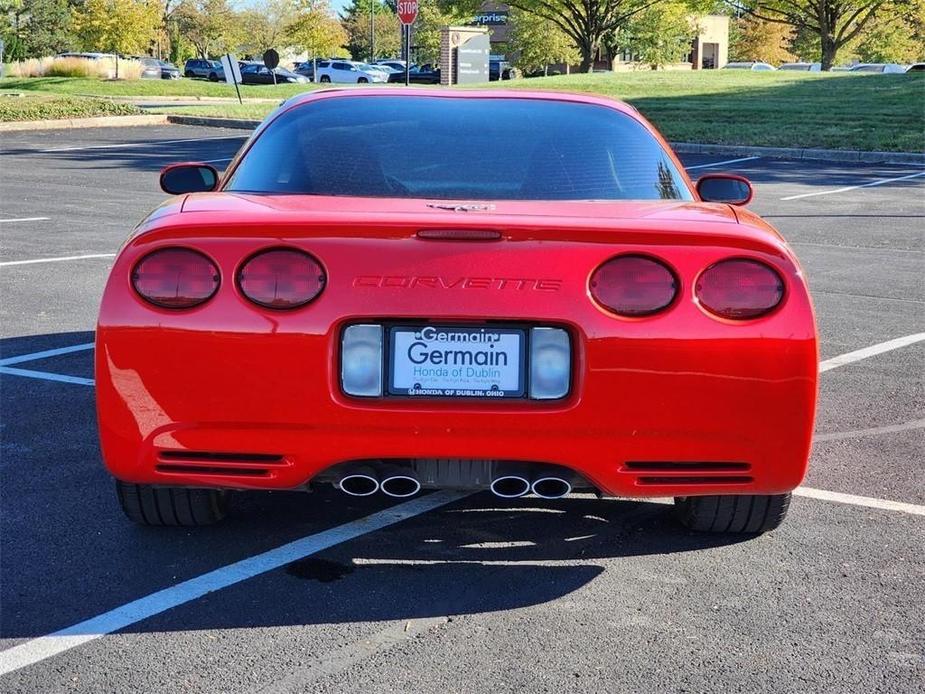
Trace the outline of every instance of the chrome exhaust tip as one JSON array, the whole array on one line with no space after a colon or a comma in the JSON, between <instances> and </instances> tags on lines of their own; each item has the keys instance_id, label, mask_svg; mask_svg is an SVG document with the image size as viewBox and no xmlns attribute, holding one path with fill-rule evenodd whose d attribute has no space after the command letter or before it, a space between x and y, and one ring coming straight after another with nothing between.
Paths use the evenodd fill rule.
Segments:
<instances>
[{"instance_id":1,"label":"chrome exhaust tip","mask_svg":"<svg viewBox=\"0 0 925 694\"><path fill-rule=\"evenodd\" d=\"M495 495L502 498L517 498L526 495L530 490L531 486L529 481L522 477L514 475L508 475L499 477L492 481L490 488Z\"/></svg>"},{"instance_id":2,"label":"chrome exhaust tip","mask_svg":"<svg viewBox=\"0 0 925 694\"><path fill-rule=\"evenodd\" d=\"M532 492L538 497L546 499L555 499L563 497L569 494L572 490L571 484L564 479L556 477L541 477L534 481L531 487Z\"/></svg>"},{"instance_id":3,"label":"chrome exhaust tip","mask_svg":"<svg viewBox=\"0 0 925 694\"><path fill-rule=\"evenodd\" d=\"M373 495L380 489L380 482L372 475L365 472L354 472L343 477L337 482L337 486L345 493L351 496L362 497Z\"/></svg>"},{"instance_id":4,"label":"chrome exhaust tip","mask_svg":"<svg viewBox=\"0 0 925 694\"><path fill-rule=\"evenodd\" d=\"M409 497L418 493L421 488L421 484L416 478L409 475L400 474L390 476L382 480L379 487L383 493L390 497L401 498Z\"/></svg>"}]
</instances>

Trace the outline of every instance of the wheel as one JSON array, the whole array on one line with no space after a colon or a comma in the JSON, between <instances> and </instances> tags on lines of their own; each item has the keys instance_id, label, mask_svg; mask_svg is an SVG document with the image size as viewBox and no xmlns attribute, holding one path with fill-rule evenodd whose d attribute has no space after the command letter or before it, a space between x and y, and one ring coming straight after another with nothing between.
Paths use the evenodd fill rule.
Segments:
<instances>
[{"instance_id":1,"label":"wheel","mask_svg":"<svg viewBox=\"0 0 925 694\"><path fill-rule=\"evenodd\" d=\"M141 525L152 526L199 526L212 524L224 518L227 510L227 493L221 490L207 489L195 489L132 484L116 480L116 493L123 511L129 519Z\"/></svg>"},{"instance_id":2,"label":"wheel","mask_svg":"<svg viewBox=\"0 0 925 694\"><path fill-rule=\"evenodd\" d=\"M188 70L184 72L186 78L191 78L195 77L195 73L189 70Z\"/></svg>"},{"instance_id":3,"label":"wheel","mask_svg":"<svg viewBox=\"0 0 925 694\"><path fill-rule=\"evenodd\" d=\"M675 497L675 509L680 522L692 530L708 532L735 533L761 533L772 530L780 526L786 516L791 497L790 493L774 495L739 495L719 496Z\"/></svg>"},{"instance_id":4,"label":"wheel","mask_svg":"<svg viewBox=\"0 0 925 694\"><path fill-rule=\"evenodd\" d=\"M359 77L361 78L358 78L357 83L361 83L362 84L368 83L368 79L363 77Z\"/></svg>"},{"instance_id":5,"label":"wheel","mask_svg":"<svg viewBox=\"0 0 925 694\"><path fill-rule=\"evenodd\" d=\"M322 75L319 81L322 83L330 83L331 81L330 77L327 75Z\"/></svg>"},{"instance_id":6,"label":"wheel","mask_svg":"<svg viewBox=\"0 0 925 694\"><path fill-rule=\"evenodd\" d=\"M217 82L218 81L218 77L216 73L212 72L211 74L210 72L208 79L213 82Z\"/></svg>"}]
</instances>

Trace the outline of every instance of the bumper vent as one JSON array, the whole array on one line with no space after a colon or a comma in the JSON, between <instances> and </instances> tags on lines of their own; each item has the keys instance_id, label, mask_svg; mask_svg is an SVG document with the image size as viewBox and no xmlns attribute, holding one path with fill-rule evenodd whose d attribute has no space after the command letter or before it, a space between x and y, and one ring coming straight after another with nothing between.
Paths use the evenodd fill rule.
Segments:
<instances>
[{"instance_id":1,"label":"bumper vent","mask_svg":"<svg viewBox=\"0 0 925 694\"><path fill-rule=\"evenodd\" d=\"M637 485L644 486L686 485L691 486L705 485L709 486L720 485L744 485L753 482L753 477L749 474L751 467L750 463L738 462L692 462L654 461L627 461L620 472L634 476Z\"/></svg>"},{"instance_id":2,"label":"bumper vent","mask_svg":"<svg viewBox=\"0 0 925 694\"><path fill-rule=\"evenodd\" d=\"M288 463L281 454L188 451L160 451L158 455L155 470L160 473L189 476L272 477L276 468L286 467Z\"/></svg>"}]
</instances>

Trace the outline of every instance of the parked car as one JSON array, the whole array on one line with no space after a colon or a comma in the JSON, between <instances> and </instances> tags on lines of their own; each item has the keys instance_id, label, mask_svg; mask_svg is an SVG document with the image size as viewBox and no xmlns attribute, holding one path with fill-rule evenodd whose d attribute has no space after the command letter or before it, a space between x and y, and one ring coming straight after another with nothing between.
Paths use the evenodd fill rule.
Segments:
<instances>
[{"instance_id":1,"label":"parked car","mask_svg":"<svg viewBox=\"0 0 925 694\"><path fill-rule=\"evenodd\" d=\"M821 72L821 63L794 62L796 63L785 63L779 66L778 70L783 71L793 71L816 72Z\"/></svg>"},{"instance_id":2,"label":"parked car","mask_svg":"<svg viewBox=\"0 0 925 694\"><path fill-rule=\"evenodd\" d=\"M188 59L184 66L184 75L189 78L204 78L214 82L225 79L222 65L220 61L201 59Z\"/></svg>"},{"instance_id":3,"label":"parked car","mask_svg":"<svg viewBox=\"0 0 925 694\"><path fill-rule=\"evenodd\" d=\"M509 62L505 60L493 58L489 60L489 81L508 80L515 79L520 77L520 71Z\"/></svg>"},{"instance_id":4,"label":"parked car","mask_svg":"<svg viewBox=\"0 0 925 694\"><path fill-rule=\"evenodd\" d=\"M422 66L412 65L409 71L409 82L415 84L440 84L440 78L441 72L439 68L434 68L430 64ZM404 83L405 77L404 71L389 75L388 82L393 83Z\"/></svg>"},{"instance_id":5,"label":"parked car","mask_svg":"<svg viewBox=\"0 0 925 694\"><path fill-rule=\"evenodd\" d=\"M89 52L63 52L65 53L60 53L55 57L64 58L77 58L95 61L100 60L110 60L114 61L116 59L116 55L111 53Z\"/></svg>"},{"instance_id":6,"label":"parked car","mask_svg":"<svg viewBox=\"0 0 925 694\"><path fill-rule=\"evenodd\" d=\"M314 81L314 74L316 61L310 60L296 63L295 62L293 70L295 73L305 77L310 81ZM319 60L318 63L323 62Z\"/></svg>"},{"instance_id":7,"label":"parked car","mask_svg":"<svg viewBox=\"0 0 925 694\"><path fill-rule=\"evenodd\" d=\"M921 72L925 71L925 62L921 63L915 63L909 66L906 70L906 72Z\"/></svg>"},{"instance_id":8,"label":"parked car","mask_svg":"<svg viewBox=\"0 0 925 694\"><path fill-rule=\"evenodd\" d=\"M722 69L734 69L756 71L775 71L775 67L765 62L755 61L749 61L745 62L731 62L726 64Z\"/></svg>"},{"instance_id":9,"label":"parked car","mask_svg":"<svg viewBox=\"0 0 925 694\"><path fill-rule=\"evenodd\" d=\"M311 81L303 75L278 67L271 71L268 67L261 63L248 63L241 70L241 76L242 84L261 84L266 85L290 83L307 83Z\"/></svg>"},{"instance_id":10,"label":"parked car","mask_svg":"<svg viewBox=\"0 0 925 694\"><path fill-rule=\"evenodd\" d=\"M377 60L374 64L385 66L391 68L396 71L404 72L406 64L405 61L396 59L386 59L382 60Z\"/></svg>"},{"instance_id":11,"label":"parked car","mask_svg":"<svg viewBox=\"0 0 925 694\"><path fill-rule=\"evenodd\" d=\"M850 68L850 72L855 73L868 73L891 74L900 74L906 72L906 68L901 65L893 63L861 63Z\"/></svg>"},{"instance_id":12,"label":"parked car","mask_svg":"<svg viewBox=\"0 0 925 694\"><path fill-rule=\"evenodd\" d=\"M179 68L171 63L153 58L141 58L139 61L142 67L141 79L181 79L181 74Z\"/></svg>"},{"instance_id":13,"label":"parked car","mask_svg":"<svg viewBox=\"0 0 925 694\"><path fill-rule=\"evenodd\" d=\"M386 82L387 78L381 71L371 69L363 63L345 60L319 61L316 73L316 82L325 83L377 83Z\"/></svg>"},{"instance_id":14,"label":"parked car","mask_svg":"<svg viewBox=\"0 0 925 694\"><path fill-rule=\"evenodd\" d=\"M161 172L162 189L178 197L159 206L122 244L103 293L96 333L96 399L102 455L127 518L144 525L195 526L219 521L234 490L309 490L331 485L345 495L413 497L425 489L484 490L506 499L532 494L549 500L582 491L577 513L589 513L590 496L673 497L680 522L698 531L758 534L779 526L808 468L818 381L818 337L806 279L793 250L765 220L737 210L753 197L750 183L737 175L708 172L693 183L656 129L627 104L587 94L361 89L317 90L293 98L258 130L222 178L209 163L175 164ZM321 502L313 512L334 521L338 513ZM504 153L495 166L485 166L485 151Z\"/></svg>"}]
</instances>

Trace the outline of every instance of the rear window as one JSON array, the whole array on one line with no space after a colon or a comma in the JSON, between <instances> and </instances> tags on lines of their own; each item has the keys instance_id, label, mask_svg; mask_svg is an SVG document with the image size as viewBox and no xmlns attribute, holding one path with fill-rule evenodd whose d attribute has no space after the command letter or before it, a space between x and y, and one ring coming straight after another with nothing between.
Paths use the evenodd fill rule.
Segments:
<instances>
[{"instance_id":1,"label":"rear window","mask_svg":"<svg viewBox=\"0 0 925 694\"><path fill-rule=\"evenodd\" d=\"M650 133L634 119L607 106L518 98L499 99L359 96L310 102L281 114L255 141L224 188L229 191L370 197L502 200L619 200L692 199L674 163Z\"/></svg>"}]
</instances>

